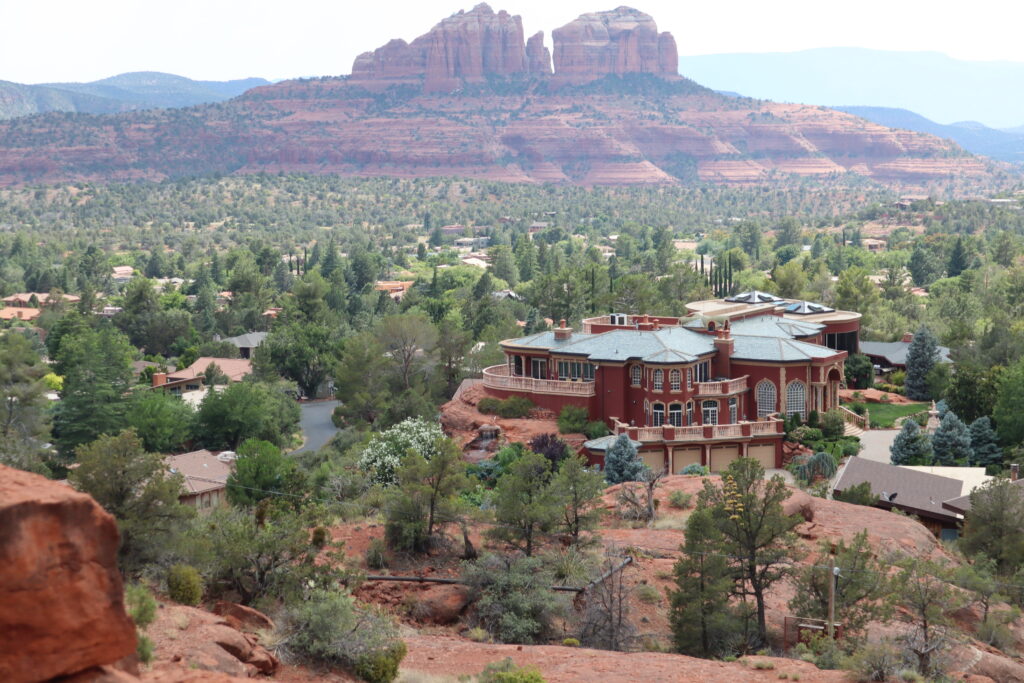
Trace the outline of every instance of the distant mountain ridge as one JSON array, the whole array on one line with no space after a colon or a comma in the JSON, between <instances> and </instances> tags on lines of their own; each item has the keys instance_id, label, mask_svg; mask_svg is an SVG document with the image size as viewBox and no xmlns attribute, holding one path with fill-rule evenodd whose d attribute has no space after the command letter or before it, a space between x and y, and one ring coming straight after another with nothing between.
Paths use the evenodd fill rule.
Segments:
<instances>
[{"instance_id":1,"label":"distant mountain ridge","mask_svg":"<svg viewBox=\"0 0 1024 683\"><path fill-rule=\"evenodd\" d=\"M710 88L741 93L746 96L779 101L830 106L853 103L862 106L881 106L912 111L934 121L980 121L991 128L1004 129L1024 125L1024 62L982 62L958 60L937 52L908 52L876 50L861 48L819 48L788 53L738 53L680 57L680 73Z\"/></svg>"},{"instance_id":2,"label":"distant mountain ridge","mask_svg":"<svg viewBox=\"0 0 1024 683\"><path fill-rule=\"evenodd\" d=\"M270 84L265 78L250 78L225 81L198 81L175 75L158 72L131 72L88 83L52 83L29 85L0 81L0 119L8 119L16 117L56 111L104 114L152 108L179 108L227 100L255 87Z\"/></svg>"},{"instance_id":3,"label":"distant mountain ridge","mask_svg":"<svg viewBox=\"0 0 1024 683\"><path fill-rule=\"evenodd\" d=\"M1009 162L1024 163L1024 126L1017 132L993 129L975 121L965 121L946 125L937 123L916 113L903 109L883 107L855 106L839 106L834 108L891 128L899 128L925 133L952 140L970 152Z\"/></svg>"}]
</instances>

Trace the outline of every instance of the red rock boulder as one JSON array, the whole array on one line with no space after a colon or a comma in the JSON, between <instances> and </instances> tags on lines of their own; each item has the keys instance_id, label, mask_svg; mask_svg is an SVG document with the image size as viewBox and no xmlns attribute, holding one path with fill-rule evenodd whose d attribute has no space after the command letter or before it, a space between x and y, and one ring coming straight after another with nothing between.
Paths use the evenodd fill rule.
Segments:
<instances>
[{"instance_id":1,"label":"red rock boulder","mask_svg":"<svg viewBox=\"0 0 1024 683\"><path fill-rule=\"evenodd\" d=\"M125 612L122 580L115 562L119 539L116 521L89 496L43 477L0 466L0 632L4 646L0 650L0 679L7 683L41 680L68 675L115 662L135 652L136 642L135 627Z\"/></svg>"},{"instance_id":2,"label":"red rock boulder","mask_svg":"<svg viewBox=\"0 0 1024 683\"><path fill-rule=\"evenodd\" d=\"M269 617L261 612L250 607L225 601L218 601L213 608L213 613L225 617L231 625L239 630L247 632L264 631L273 631L276 627L274 621Z\"/></svg>"}]
</instances>

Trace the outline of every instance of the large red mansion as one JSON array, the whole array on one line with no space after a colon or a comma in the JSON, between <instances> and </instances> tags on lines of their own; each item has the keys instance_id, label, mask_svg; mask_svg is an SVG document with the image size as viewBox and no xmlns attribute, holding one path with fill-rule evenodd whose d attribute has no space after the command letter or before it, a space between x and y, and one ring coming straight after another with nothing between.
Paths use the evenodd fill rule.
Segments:
<instances>
[{"instance_id":1,"label":"large red mansion","mask_svg":"<svg viewBox=\"0 0 1024 683\"><path fill-rule=\"evenodd\" d=\"M570 403L588 408L592 420L605 420L615 435L625 433L636 442L646 464L675 473L691 463L703 464L718 472L739 456L756 457L767 468L781 467L783 431L779 415L797 413L806 418L811 410L822 412L838 406L838 390L844 375L844 359L858 348L860 315L804 301L790 301L755 290L722 300L700 301L688 305L689 317L613 314L584 320L582 333L566 327L501 342L507 363L485 369L482 382L488 393L498 397L522 395L542 407L557 411ZM603 454L615 436L586 442L585 447L593 463L603 463Z\"/></svg>"}]
</instances>

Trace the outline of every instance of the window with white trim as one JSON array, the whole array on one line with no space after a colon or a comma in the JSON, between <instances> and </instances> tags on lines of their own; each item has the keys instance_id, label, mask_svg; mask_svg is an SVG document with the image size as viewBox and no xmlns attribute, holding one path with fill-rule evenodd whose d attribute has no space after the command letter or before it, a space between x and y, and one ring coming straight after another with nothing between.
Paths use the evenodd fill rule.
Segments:
<instances>
[{"instance_id":1,"label":"window with white trim","mask_svg":"<svg viewBox=\"0 0 1024 683\"><path fill-rule=\"evenodd\" d=\"M686 405L686 423L688 427L694 424L694 405L693 401L689 401Z\"/></svg>"},{"instance_id":2,"label":"window with white trim","mask_svg":"<svg viewBox=\"0 0 1024 683\"><path fill-rule=\"evenodd\" d=\"M670 389L673 391L681 391L681 374L678 369L674 369L670 371Z\"/></svg>"},{"instance_id":3,"label":"window with white trim","mask_svg":"<svg viewBox=\"0 0 1024 683\"><path fill-rule=\"evenodd\" d=\"M786 415L799 414L805 421L807 416L806 409L806 385L801 381L797 380L792 382L787 386L786 397Z\"/></svg>"},{"instance_id":4,"label":"window with white trim","mask_svg":"<svg viewBox=\"0 0 1024 683\"><path fill-rule=\"evenodd\" d=\"M757 414L759 420L777 412L776 405L777 397L777 393L775 384L769 380L765 379L760 382L756 385L756 392Z\"/></svg>"},{"instance_id":5,"label":"window with white trim","mask_svg":"<svg viewBox=\"0 0 1024 683\"><path fill-rule=\"evenodd\" d=\"M642 378L642 368L638 365L633 365L631 368L631 386L640 386Z\"/></svg>"},{"instance_id":6,"label":"window with white trim","mask_svg":"<svg viewBox=\"0 0 1024 683\"><path fill-rule=\"evenodd\" d=\"M682 427L683 411L682 403L673 403L669 405L668 416L669 424L675 427Z\"/></svg>"},{"instance_id":7,"label":"window with white trim","mask_svg":"<svg viewBox=\"0 0 1024 683\"><path fill-rule=\"evenodd\" d=\"M738 399L734 397L729 399L728 398L729 420L729 424L736 424L738 421Z\"/></svg>"},{"instance_id":8,"label":"window with white trim","mask_svg":"<svg viewBox=\"0 0 1024 683\"><path fill-rule=\"evenodd\" d=\"M652 419L651 424L656 427L664 425L665 413L665 409L663 404L659 403L654 403L652 410Z\"/></svg>"},{"instance_id":9,"label":"window with white trim","mask_svg":"<svg viewBox=\"0 0 1024 683\"><path fill-rule=\"evenodd\" d=\"M581 379L584 381L593 381L595 374L595 368L594 364L578 361L558 360L558 369L559 379L565 381L571 380L576 381Z\"/></svg>"},{"instance_id":10,"label":"window with white trim","mask_svg":"<svg viewBox=\"0 0 1024 683\"><path fill-rule=\"evenodd\" d=\"M705 382L709 381L710 375L710 361L706 361L699 363L695 366L696 372L696 382Z\"/></svg>"},{"instance_id":11,"label":"window with white trim","mask_svg":"<svg viewBox=\"0 0 1024 683\"><path fill-rule=\"evenodd\" d=\"M659 369L654 371L653 376L653 389L656 391L662 391L664 382L664 374L663 370Z\"/></svg>"},{"instance_id":12,"label":"window with white trim","mask_svg":"<svg viewBox=\"0 0 1024 683\"><path fill-rule=\"evenodd\" d=\"M714 400L707 400L702 403L702 416L704 425L718 425L718 402Z\"/></svg>"},{"instance_id":13,"label":"window with white trim","mask_svg":"<svg viewBox=\"0 0 1024 683\"><path fill-rule=\"evenodd\" d=\"M692 389L693 377L693 373L692 368L686 368L686 379L687 389L690 390Z\"/></svg>"}]
</instances>

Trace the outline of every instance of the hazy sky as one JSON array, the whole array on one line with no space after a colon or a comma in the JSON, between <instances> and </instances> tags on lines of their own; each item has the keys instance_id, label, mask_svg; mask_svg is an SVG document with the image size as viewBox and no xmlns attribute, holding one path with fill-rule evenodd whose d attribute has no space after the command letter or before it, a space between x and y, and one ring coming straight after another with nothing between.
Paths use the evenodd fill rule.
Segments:
<instances>
[{"instance_id":1,"label":"hazy sky","mask_svg":"<svg viewBox=\"0 0 1024 683\"><path fill-rule=\"evenodd\" d=\"M272 79L349 73L354 56L398 36L410 41L444 17L472 5L451 0L392 1L233 0L0 0L0 80L28 83L93 80L123 72L146 70L164 71L198 79L223 79L259 76ZM634 6L654 16L661 29L674 33L681 55L733 52L788 51L825 46L854 46L883 49L940 51L960 59L1024 61L1024 4L1013 0L976 0L966 3L943 0L861 0L857 3L822 0L725 0L693 2L674 0L636 0ZM527 36L544 29L550 47L550 31L586 11L610 9L619 3L590 0L511 0L490 5L522 16Z\"/></svg>"}]
</instances>

